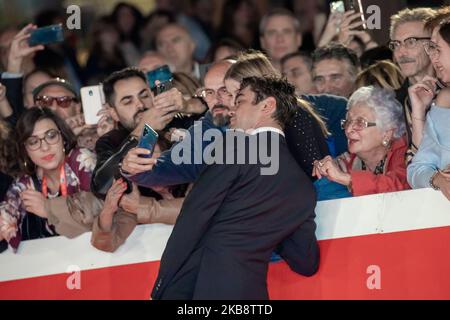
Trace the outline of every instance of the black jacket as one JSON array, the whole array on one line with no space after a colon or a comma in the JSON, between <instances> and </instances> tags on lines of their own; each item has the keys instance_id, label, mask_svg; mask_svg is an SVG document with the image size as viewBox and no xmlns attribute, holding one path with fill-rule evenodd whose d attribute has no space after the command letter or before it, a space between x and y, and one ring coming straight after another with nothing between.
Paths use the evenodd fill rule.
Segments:
<instances>
[{"instance_id":1,"label":"black jacket","mask_svg":"<svg viewBox=\"0 0 450 320\"><path fill-rule=\"evenodd\" d=\"M11 106L13 110L13 114L9 117L5 119L11 126L13 129L17 121L25 110L24 106L23 97L23 77L5 79L4 80L0 74L0 82L5 86L6 90L6 95L7 99Z\"/></svg>"},{"instance_id":2,"label":"black jacket","mask_svg":"<svg viewBox=\"0 0 450 320\"><path fill-rule=\"evenodd\" d=\"M208 166L202 173L187 197L162 257L158 276L152 294L153 299L268 299L266 282L268 266L271 254L275 249L288 263L296 266L295 271L308 276L316 272L319 260L319 250L315 235L315 193L312 183L293 158L288 149L284 138L275 133L268 134L279 141L279 169L276 175L261 175L261 168L267 167L259 163L238 165L216 164ZM259 139L267 133L257 134L259 147L264 146L264 142ZM247 143L246 155L250 149Z\"/></svg>"}]
</instances>

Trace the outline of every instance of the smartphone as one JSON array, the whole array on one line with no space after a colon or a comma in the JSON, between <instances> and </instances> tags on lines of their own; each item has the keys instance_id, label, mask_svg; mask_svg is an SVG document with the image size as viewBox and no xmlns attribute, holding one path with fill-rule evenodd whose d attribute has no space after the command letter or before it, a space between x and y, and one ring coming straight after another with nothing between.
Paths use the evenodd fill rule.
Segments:
<instances>
[{"instance_id":1,"label":"smartphone","mask_svg":"<svg viewBox=\"0 0 450 320\"><path fill-rule=\"evenodd\" d=\"M330 4L330 12L333 13L342 13L342 15L345 11L345 6L343 1L336 1L331 3Z\"/></svg>"},{"instance_id":2,"label":"smartphone","mask_svg":"<svg viewBox=\"0 0 450 320\"><path fill-rule=\"evenodd\" d=\"M355 10L355 13L360 13L361 17L361 19L364 23L363 25L355 29L358 30L366 30L367 28L367 26L365 22L366 20L364 14L364 10L362 5L361 0L345 0L345 11Z\"/></svg>"},{"instance_id":3,"label":"smartphone","mask_svg":"<svg viewBox=\"0 0 450 320\"><path fill-rule=\"evenodd\" d=\"M29 45L31 46L52 44L53 43L63 42L64 40L63 29L62 24L55 24L57 25L52 25L45 27L39 28L31 31L31 35L28 41Z\"/></svg>"},{"instance_id":4,"label":"smartphone","mask_svg":"<svg viewBox=\"0 0 450 320\"><path fill-rule=\"evenodd\" d=\"M169 65L165 65L152 70L147 73L147 77L150 87L150 88L155 96L166 91L170 90L173 86L173 76L168 66ZM158 85L155 84L156 81L160 81Z\"/></svg>"},{"instance_id":5,"label":"smartphone","mask_svg":"<svg viewBox=\"0 0 450 320\"><path fill-rule=\"evenodd\" d=\"M139 141L138 146L139 148L143 148L149 150L150 150L150 154L142 157L150 158L152 156L159 137L158 133L154 130L147 124L145 124L144 127L143 132Z\"/></svg>"},{"instance_id":6,"label":"smartphone","mask_svg":"<svg viewBox=\"0 0 450 320\"><path fill-rule=\"evenodd\" d=\"M81 97L83 112L86 125L96 125L100 119L100 116L97 115L100 110L101 110L104 103L104 99L103 88L101 84L96 86L90 86L81 88L80 93L81 91Z\"/></svg>"}]
</instances>

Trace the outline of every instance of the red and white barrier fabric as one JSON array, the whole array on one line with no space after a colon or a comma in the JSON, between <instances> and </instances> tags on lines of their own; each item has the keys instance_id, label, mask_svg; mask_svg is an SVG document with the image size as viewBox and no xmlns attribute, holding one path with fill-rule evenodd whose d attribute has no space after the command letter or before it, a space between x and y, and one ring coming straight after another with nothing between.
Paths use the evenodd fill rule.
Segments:
<instances>
[{"instance_id":1,"label":"red and white barrier fabric","mask_svg":"<svg viewBox=\"0 0 450 320\"><path fill-rule=\"evenodd\" d=\"M450 299L450 202L439 192L429 189L417 190L321 202L317 206L317 231L321 252L320 270L313 276L309 278L294 274L283 261L270 264L268 282L270 299ZM160 259L172 227L164 225L143 225L136 228L125 244L114 253L106 253L91 247L89 232L71 240L61 237L22 242L17 254L7 251L0 255L0 299L148 299L156 277Z\"/></svg>"}]
</instances>

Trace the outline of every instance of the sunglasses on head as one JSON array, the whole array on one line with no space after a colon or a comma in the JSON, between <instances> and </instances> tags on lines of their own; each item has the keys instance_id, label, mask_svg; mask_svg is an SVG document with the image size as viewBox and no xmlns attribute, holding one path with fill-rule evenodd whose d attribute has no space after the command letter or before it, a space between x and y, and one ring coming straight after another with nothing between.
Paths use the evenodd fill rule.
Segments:
<instances>
[{"instance_id":1,"label":"sunglasses on head","mask_svg":"<svg viewBox=\"0 0 450 320\"><path fill-rule=\"evenodd\" d=\"M53 103L53 101L56 101L57 105L62 108L69 108L72 104L73 103L77 103L78 99L74 97L66 96L59 97L43 96L38 96L35 101L37 106L42 107L51 107Z\"/></svg>"}]
</instances>

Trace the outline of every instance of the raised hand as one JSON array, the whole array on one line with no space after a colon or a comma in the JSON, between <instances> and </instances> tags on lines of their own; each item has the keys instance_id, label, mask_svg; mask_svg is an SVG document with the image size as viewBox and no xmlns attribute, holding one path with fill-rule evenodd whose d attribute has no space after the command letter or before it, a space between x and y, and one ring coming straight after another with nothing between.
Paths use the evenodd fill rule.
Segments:
<instances>
[{"instance_id":1,"label":"raised hand","mask_svg":"<svg viewBox=\"0 0 450 320\"><path fill-rule=\"evenodd\" d=\"M29 46L28 41L31 35L30 34L31 31L37 28L37 25L29 24L25 27L13 38L9 54L8 61L7 71L13 73L23 73L22 65L25 58L29 57L36 52L44 49L44 45L39 45L31 47Z\"/></svg>"}]
</instances>

